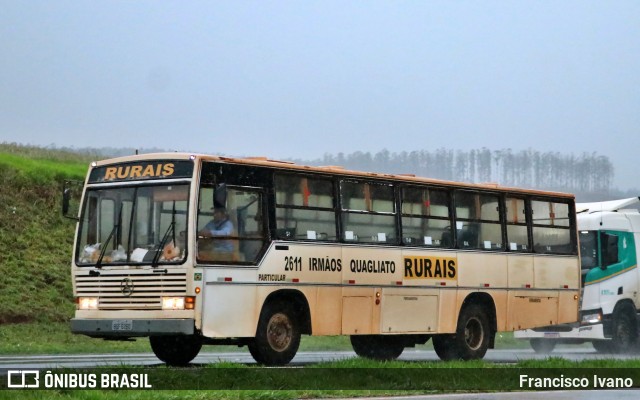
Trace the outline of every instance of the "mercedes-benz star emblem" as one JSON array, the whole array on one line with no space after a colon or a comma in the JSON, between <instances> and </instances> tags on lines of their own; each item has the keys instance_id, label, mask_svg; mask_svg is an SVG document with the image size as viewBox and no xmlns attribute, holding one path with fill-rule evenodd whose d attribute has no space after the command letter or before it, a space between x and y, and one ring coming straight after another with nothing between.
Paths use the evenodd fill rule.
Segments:
<instances>
[{"instance_id":1,"label":"mercedes-benz star emblem","mask_svg":"<svg viewBox=\"0 0 640 400\"><path fill-rule=\"evenodd\" d=\"M129 278L124 278L121 282L120 289L124 296L129 297L133 293L134 289L134 285L133 281Z\"/></svg>"}]
</instances>

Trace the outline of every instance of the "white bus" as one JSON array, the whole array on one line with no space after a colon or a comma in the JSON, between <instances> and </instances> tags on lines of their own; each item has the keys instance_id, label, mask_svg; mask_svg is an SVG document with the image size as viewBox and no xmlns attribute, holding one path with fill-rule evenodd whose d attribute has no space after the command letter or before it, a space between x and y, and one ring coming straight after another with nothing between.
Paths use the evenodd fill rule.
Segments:
<instances>
[{"instance_id":1,"label":"white bus","mask_svg":"<svg viewBox=\"0 0 640 400\"><path fill-rule=\"evenodd\" d=\"M639 326L638 310L640 306L640 274L638 267L637 255L640 251L640 214L637 208L640 202L638 197L597 203L580 203L576 205L582 267L583 296L581 298L581 317L579 323L550 326L515 332L515 338L530 340L531 345L536 352L547 353L552 351L558 343L573 344L591 342L597 351L602 352L629 353L638 350Z\"/></svg>"},{"instance_id":2,"label":"white bus","mask_svg":"<svg viewBox=\"0 0 640 400\"><path fill-rule=\"evenodd\" d=\"M495 333L577 321L580 280L574 195L485 185L457 183L409 176L348 171L337 167L311 167L259 158L234 158L173 153L121 157L92 163L84 185L71 270L77 310L71 322L72 332L110 340L147 337L157 358L171 365L187 365L205 344L247 345L257 363L282 366L294 358L302 335L349 335L356 354L375 359L395 359L407 348L431 339L441 359L478 359L494 346ZM62 204L68 209L67 195Z\"/></svg>"}]
</instances>

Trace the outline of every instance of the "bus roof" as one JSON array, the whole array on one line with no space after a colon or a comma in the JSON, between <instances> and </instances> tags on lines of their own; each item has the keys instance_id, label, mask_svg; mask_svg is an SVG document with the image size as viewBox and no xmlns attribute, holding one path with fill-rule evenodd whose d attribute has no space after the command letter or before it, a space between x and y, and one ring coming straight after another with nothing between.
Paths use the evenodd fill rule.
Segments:
<instances>
[{"instance_id":1,"label":"bus roof","mask_svg":"<svg viewBox=\"0 0 640 400\"><path fill-rule=\"evenodd\" d=\"M147 160L160 159L187 160L191 159L218 162L230 164L249 165L260 166L283 170L308 172L358 178L359 177L379 180L447 186L472 189L482 189L494 191L506 191L534 195L563 197L574 199L574 195L569 193L503 186L496 183L468 183L415 176L414 174L397 174L368 172L346 169L340 166L315 166L303 165L288 161L273 160L266 157L232 157L180 152L165 152L161 153L150 153L106 159L92 163L92 167Z\"/></svg>"}]
</instances>

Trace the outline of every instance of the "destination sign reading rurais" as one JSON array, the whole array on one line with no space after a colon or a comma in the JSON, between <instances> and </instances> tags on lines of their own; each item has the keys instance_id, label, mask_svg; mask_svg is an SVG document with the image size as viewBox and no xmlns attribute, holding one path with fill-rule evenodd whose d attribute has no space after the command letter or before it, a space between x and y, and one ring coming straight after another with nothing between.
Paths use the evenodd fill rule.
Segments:
<instances>
[{"instance_id":1,"label":"destination sign reading rurais","mask_svg":"<svg viewBox=\"0 0 640 400\"><path fill-rule=\"evenodd\" d=\"M453 280L457 279L457 260L455 257L423 256L412 256L408 257L404 257L404 279L440 279Z\"/></svg>"},{"instance_id":2,"label":"destination sign reading rurais","mask_svg":"<svg viewBox=\"0 0 640 400\"><path fill-rule=\"evenodd\" d=\"M191 178L193 173L193 162L189 161L160 160L154 161L144 161L132 163L126 163L103 166L94 168L91 172L89 179L89 183L99 183L138 180L177 178Z\"/></svg>"}]
</instances>

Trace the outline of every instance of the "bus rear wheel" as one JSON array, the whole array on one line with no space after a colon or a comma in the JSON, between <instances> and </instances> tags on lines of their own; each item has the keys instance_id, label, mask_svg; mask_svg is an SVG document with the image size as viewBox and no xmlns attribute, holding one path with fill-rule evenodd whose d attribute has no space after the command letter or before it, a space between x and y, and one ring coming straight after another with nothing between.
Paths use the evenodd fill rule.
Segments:
<instances>
[{"instance_id":1,"label":"bus rear wheel","mask_svg":"<svg viewBox=\"0 0 640 400\"><path fill-rule=\"evenodd\" d=\"M288 304L280 302L266 304L261 313L255 338L248 345L249 350L254 359L260 364L269 365L284 365L290 362L297 352L300 342L301 337L300 328L295 314L292 309Z\"/></svg>"},{"instance_id":2,"label":"bus rear wheel","mask_svg":"<svg viewBox=\"0 0 640 400\"><path fill-rule=\"evenodd\" d=\"M202 346L202 342L199 337L191 335L172 335L168 336L152 336L149 338L151 347L157 358L169 365L174 366L183 366L189 364L198 354Z\"/></svg>"},{"instance_id":3,"label":"bus rear wheel","mask_svg":"<svg viewBox=\"0 0 640 400\"><path fill-rule=\"evenodd\" d=\"M489 319L484 308L477 304L471 304L464 307L460 314L455 335L437 335L433 337L434 348L438 356L443 360L453 360L458 359L463 360L482 359L486 353L489 346L491 332L490 329Z\"/></svg>"},{"instance_id":4,"label":"bus rear wheel","mask_svg":"<svg viewBox=\"0 0 640 400\"><path fill-rule=\"evenodd\" d=\"M369 359L386 361L393 360L399 357L404 350L404 344L399 337L392 336L372 335L352 335L350 339L353 349L358 356Z\"/></svg>"},{"instance_id":5,"label":"bus rear wheel","mask_svg":"<svg viewBox=\"0 0 640 400\"><path fill-rule=\"evenodd\" d=\"M460 358L458 354L457 348L455 346L455 335L435 335L432 340L435 352L441 360L445 361L456 360Z\"/></svg>"}]
</instances>

